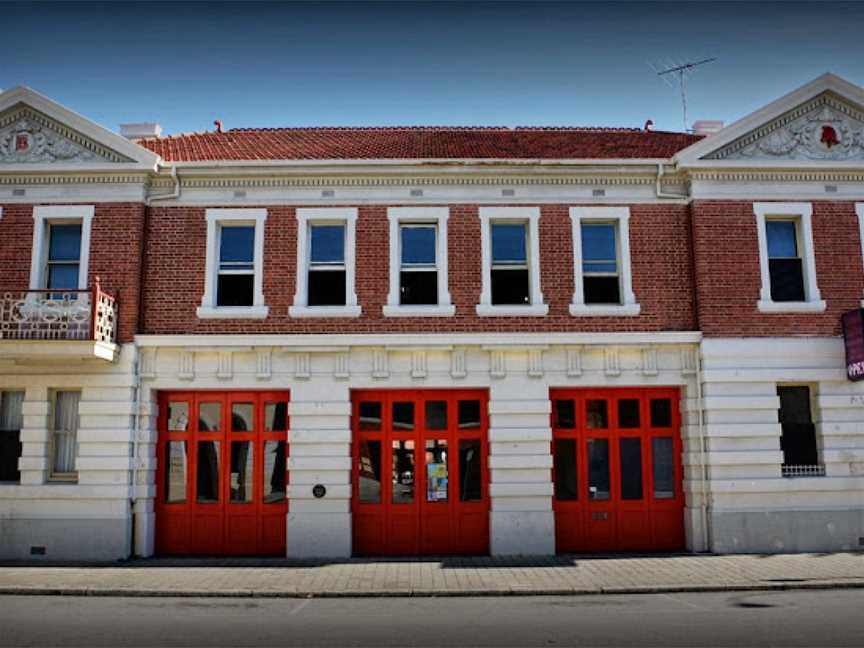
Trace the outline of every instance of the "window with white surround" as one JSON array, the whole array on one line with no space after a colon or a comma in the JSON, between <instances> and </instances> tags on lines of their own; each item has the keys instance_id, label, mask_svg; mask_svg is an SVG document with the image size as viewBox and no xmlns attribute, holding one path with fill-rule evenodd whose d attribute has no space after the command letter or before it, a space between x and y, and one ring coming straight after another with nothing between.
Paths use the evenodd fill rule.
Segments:
<instances>
[{"instance_id":1,"label":"window with white surround","mask_svg":"<svg viewBox=\"0 0 864 648\"><path fill-rule=\"evenodd\" d=\"M79 423L79 412L80 392L74 391L56 391L54 395L54 407L52 419L52 429L50 449L50 468L49 479L59 481L73 481L77 479L75 464L78 448L77 434Z\"/></svg>"},{"instance_id":2,"label":"window with white surround","mask_svg":"<svg viewBox=\"0 0 864 648\"><path fill-rule=\"evenodd\" d=\"M629 239L629 221L630 213L628 207L570 207L570 213L573 245L574 293L569 313L574 316L637 316L641 310L632 288L632 276Z\"/></svg>"},{"instance_id":3,"label":"window with white surround","mask_svg":"<svg viewBox=\"0 0 864 648\"><path fill-rule=\"evenodd\" d=\"M479 316L545 316L548 312L548 307L543 301L540 279L539 231L540 207L480 207L479 212L481 224L481 244L482 286L480 302L475 309Z\"/></svg>"},{"instance_id":4,"label":"window with white surround","mask_svg":"<svg viewBox=\"0 0 864 648\"><path fill-rule=\"evenodd\" d=\"M810 203L767 203L753 203L757 226L761 283L760 298L757 304L759 311L769 313L822 312L826 307L817 285L811 221L812 207Z\"/></svg>"},{"instance_id":5,"label":"window with white surround","mask_svg":"<svg viewBox=\"0 0 864 648\"><path fill-rule=\"evenodd\" d=\"M855 205L856 213L858 217L859 225L859 239L862 251L862 263L864 263L864 203L856 203ZM860 305L864 306L864 300L863 298Z\"/></svg>"},{"instance_id":6,"label":"window with white surround","mask_svg":"<svg viewBox=\"0 0 864 648\"><path fill-rule=\"evenodd\" d=\"M91 227L95 209L92 205L36 206L33 211L34 223L33 249L31 257L30 290L55 289L63 291L87 289Z\"/></svg>"},{"instance_id":7,"label":"window with white surround","mask_svg":"<svg viewBox=\"0 0 864 648\"><path fill-rule=\"evenodd\" d=\"M263 292L263 265L264 227L268 211L263 208L214 209L206 210L207 228L207 238L204 292L201 305L197 310L198 317L203 319L226 318L266 318L268 313Z\"/></svg>"},{"instance_id":8,"label":"window with white surround","mask_svg":"<svg viewBox=\"0 0 864 648\"><path fill-rule=\"evenodd\" d=\"M362 313L355 292L355 232L358 209L354 208L300 208L295 211L298 225L297 272L294 304L288 309L291 317L357 317Z\"/></svg>"},{"instance_id":9,"label":"window with white surround","mask_svg":"<svg viewBox=\"0 0 864 648\"><path fill-rule=\"evenodd\" d=\"M777 385L777 393L780 403L778 418L781 425L781 434L780 443L783 456L782 473L784 477L825 476L824 464L820 463L818 441L812 414L812 399L811 388L806 385Z\"/></svg>"},{"instance_id":10,"label":"window with white surround","mask_svg":"<svg viewBox=\"0 0 864 648\"><path fill-rule=\"evenodd\" d=\"M393 207L388 209L390 244L390 286L387 303L383 308L384 316L453 316L456 308L451 304L448 282L447 224L450 209L446 207Z\"/></svg>"}]
</instances>

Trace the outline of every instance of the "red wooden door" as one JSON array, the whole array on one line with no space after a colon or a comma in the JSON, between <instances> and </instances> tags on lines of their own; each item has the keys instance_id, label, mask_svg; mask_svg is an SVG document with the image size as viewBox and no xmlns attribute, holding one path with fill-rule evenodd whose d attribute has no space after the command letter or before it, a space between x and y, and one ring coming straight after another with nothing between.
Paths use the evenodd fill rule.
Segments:
<instances>
[{"instance_id":1,"label":"red wooden door","mask_svg":"<svg viewBox=\"0 0 864 648\"><path fill-rule=\"evenodd\" d=\"M352 423L354 464L352 509L354 554L360 555L481 554L488 552L489 510L487 465L487 394L481 391L431 390L382 391L354 391Z\"/></svg>"},{"instance_id":2,"label":"red wooden door","mask_svg":"<svg viewBox=\"0 0 864 648\"><path fill-rule=\"evenodd\" d=\"M684 549L684 534L679 397L677 389L610 389L552 390L553 468L556 547L559 552L605 551L668 551Z\"/></svg>"},{"instance_id":3,"label":"red wooden door","mask_svg":"<svg viewBox=\"0 0 864 648\"><path fill-rule=\"evenodd\" d=\"M286 545L288 424L288 392L169 392L160 394L157 453L156 552L162 554L244 555L284 555Z\"/></svg>"}]
</instances>

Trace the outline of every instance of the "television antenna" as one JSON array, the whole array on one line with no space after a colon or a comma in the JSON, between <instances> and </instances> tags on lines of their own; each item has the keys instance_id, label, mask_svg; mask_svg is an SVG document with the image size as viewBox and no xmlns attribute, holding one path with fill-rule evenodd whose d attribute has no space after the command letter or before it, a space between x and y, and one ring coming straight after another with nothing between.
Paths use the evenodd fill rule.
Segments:
<instances>
[{"instance_id":1,"label":"television antenna","mask_svg":"<svg viewBox=\"0 0 864 648\"><path fill-rule=\"evenodd\" d=\"M662 78L666 84L673 88L677 85L681 95L684 131L688 133L687 104L687 81L690 74L698 67L717 60L716 56L696 61L691 61L678 64L667 64L663 69L658 69L653 65L649 64L658 76Z\"/></svg>"}]
</instances>

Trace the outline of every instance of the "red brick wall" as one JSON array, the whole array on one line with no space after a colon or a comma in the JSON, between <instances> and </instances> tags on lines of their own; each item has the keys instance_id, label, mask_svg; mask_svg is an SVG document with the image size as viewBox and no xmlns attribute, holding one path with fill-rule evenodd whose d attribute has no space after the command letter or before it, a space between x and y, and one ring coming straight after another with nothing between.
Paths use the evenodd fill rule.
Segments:
<instances>
[{"instance_id":1,"label":"red brick wall","mask_svg":"<svg viewBox=\"0 0 864 648\"><path fill-rule=\"evenodd\" d=\"M699 323L706 336L840 335L840 317L843 312L859 307L864 293L864 270L857 217L852 202L813 202L812 224L815 253L817 283L823 299L827 301L827 312L816 314L761 314L757 309L761 286L756 221L751 202L717 201L697 201L692 204L696 277Z\"/></svg>"},{"instance_id":2,"label":"red brick wall","mask_svg":"<svg viewBox=\"0 0 864 648\"><path fill-rule=\"evenodd\" d=\"M132 203L105 203L96 205L91 230L88 286L97 275L102 279L102 289L119 299L118 340L122 342L132 341L137 325L141 280L140 276L145 214L144 204ZM0 293L25 291L29 286L34 222L32 204L2 204L3 213L0 224Z\"/></svg>"},{"instance_id":3,"label":"red brick wall","mask_svg":"<svg viewBox=\"0 0 864 648\"><path fill-rule=\"evenodd\" d=\"M204 290L206 230L205 208L154 207L149 210L145 261L144 310L142 332L153 334L214 333L320 333L522 331L640 331L695 330L688 210L685 206L632 205L630 231L634 290L643 312L636 318L573 318L567 310L573 295L572 245L568 205L543 206L540 229L542 291L551 311L546 318L477 318L475 310L481 290L480 224L477 205L451 205L448 232L450 293L457 310L454 318L383 318L381 311L389 291L387 206L360 206L357 227L357 257L356 290L364 314L358 319L292 319L287 315L295 293L296 253L296 224L293 207L269 207L265 230L264 293L271 315L265 320L199 320L195 314Z\"/></svg>"}]
</instances>

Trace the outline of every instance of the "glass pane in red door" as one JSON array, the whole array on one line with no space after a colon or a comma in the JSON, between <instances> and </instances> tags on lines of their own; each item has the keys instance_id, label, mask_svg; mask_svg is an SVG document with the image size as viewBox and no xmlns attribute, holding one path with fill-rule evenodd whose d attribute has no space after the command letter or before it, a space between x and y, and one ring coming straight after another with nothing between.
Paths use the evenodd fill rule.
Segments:
<instances>
[{"instance_id":1,"label":"glass pane in red door","mask_svg":"<svg viewBox=\"0 0 864 648\"><path fill-rule=\"evenodd\" d=\"M231 443L230 503L248 503L253 501L253 458L252 443L248 441L235 442Z\"/></svg>"},{"instance_id":2,"label":"glass pane in red door","mask_svg":"<svg viewBox=\"0 0 864 648\"><path fill-rule=\"evenodd\" d=\"M592 399L587 401L586 406L586 425L588 429L604 429L608 428L608 402L605 400L596 400Z\"/></svg>"},{"instance_id":3,"label":"glass pane in red door","mask_svg":"<svg viewBox=\"0 0 864 648\"><path fill-rule=\"evenodd\" d=\"M189 414L189 403L184 401L173 401L168 403L168 431L177 432L184 432L188 430Z\"/></svg>"},{"instance_id":4,"label":"glass pane in red door","mask_svg":"<svg viewBox=\"0 0 864 648\"><path fill-rule=\"evenodd\" d=\"M264 479L263 490L263 503L276 503L284 501L286 497L286 445L284 441L266 441L264 445L263 461L264 465L263 475Z\"/></svg>"},{"instance_id":5,"label":"glass pane in red door","mask_svg":"<svg viewBox=\"0 0 864 648\"><path fill-rule=\"evenodd\" d=\"M414 440L393 440L392 445L392 502L396 504L413 503L415 486L415 471Z\"/></svg>"},{"instance_id":6,"label":"glass pane in red door","mask_svg":"<svg viewBox=\"0 0 864 648\"><path fill-rule=\"evenodd\" d=\"M459 451L460 501L478 501L482 500L481 463L481 444L479 439L459 440Z\"/></svg>"},{"instance_id":7,"label":"glass pane in red door","mask_svg":"<svg viewBox=\"0 0 864 648\"><path fill-rule=\"evenodd\" d=\"M248 432L254 430L254 424L253 417L254 407L253 403L242 403L236 402L231 404L231 429L236 432Z\"/></svg>"},{"instance_id":8,"label":"glass pane in red door","mask_svg":"<svg viewBox=\"0 0 864 648\"><path fill-rule=\"evenodd\" d=\"M382 420L382 403L376 401L370 402L359 402L359 431L380 431Z\"/></svg>"},{"instance_id":9,"label":"glass pane in red door","mask_svg":"<svg viewBox=\"0 0 864 648\"><path fill-rule=\"evenodd\" d=\"M381 469L381 441L360 441L359 464L359 499L361 503L380 503L382 482Z\"/></svg>"},{"instance_id":10,"label":"glass pane in red door","mask_svg":"<svg viewBox=\"0 0 864 648\"><path fill-rule=\"evenodd\" d=\"M447 419L447 401L427 401L425 404L425 425L428 430L446 430L448 422Z\"/></svg>"},{"instance_id":11,"label":"glass pane in red door","mask_svg":"<svg viewBox=\"0 0 864 648\"><path fill-rule=\"evenodd\" d=\"M217 402L205 402L199 404L199 430L203 432L214 432L221 430L221 403Z\"/></svg>"},{"instance_id":12,"label":"glass pane in red door","mask_svg":"<svg viewBox=\"0 0 864 648\"><path fill-rule=\"evenodd\" d=\"M620 428L634 429L640 427L640 399L622 399L618 401L618 424Z\"/></svg>"},{"instance_id":13,"label":"glass pane in red door","mask_svg":"<svg viewBox=\"0 0 864 648\"><path fill-rule=\"evenodd\" d=\"M555 497L559 500L570 501L578 499L576 439L556 439L554 443Z\"/></svg>"},{"instance_id":14,"label":"glass pane in red door","mask_svg":"<svg viewBox=\"0 0 864 648\"><path fill-rule=\"evenodd\" d=\"M197 470L197 503L215 503L219 501L219 487L220 443L216 441L198 441Z\"/></svg>"},{"instance_id":15,"label":"glass pane in red door","mask_svg":"<svg viewBox=\"0 0 864 648\"><path fill-rule=\"evenodd\" d=\"M641 500L643 496L642 479L641 439L636 437L632 438L619 438L621 498L625 500Z\"/></svg>"},{"instance_id":16,"label":"glass pane in red door","mask_svg":"<svg viewBox=\"0 0 864 648\"><path fill-rule=\"evenodd\" d=\"M671 499L675 497L675 487L673 453L673 439L669 437L654 437L652 441L653 487L653 495L655 499Z\"/></svg>"},{"instance_id":17,"label":"glass pane in red door","mask_svg":"<svg viewBox=\"0 0 864 648\"><path fill-rule=\"evenodd\" d=\"M287 430L287 402L267 402L264 409L265 427L265 431L270 432L283 432Z\"/></svg>"},{"instance_id":18,"label":"glass pane in red door","mask_svg":"<svg viewBox=\"0 0 864 648\"><path fill-rule=\"evenodd\" d=\"M449 476L447 460L447 439L438 439L436 440L426 440L425 445L426 489L426 502L446 502L448 498L448 486Z\"/></svg>"},{"instance_id":19,"label":"glass pane in red door","mask_svg":"<svg viewBox=\"0 0 864 648\"><path fill-rule=\"evenodd\" d=\"M409 431L414 430L415 424L414 402L394 402L393 407L392 425L394 431Z\"/></svg>"},{"instance_id":20,"label":"glass pane in red door","mask_svg":"<svg viewBox=\"0 0 864 648\"><path fill-rule=\"evenodd\" d=\"M589 439L587 443L589 471L589 499L597 501L610 500L610 494L609 443L607 439Z\"/></svg>"},{"instance_id":21,"label":"glass pane in red door","mask_svg":"<svg viewBox=\"0 0 864 648\"><path fill-rule=\"evenodd\" d=\"M187 459L186 441L170 441L166 444L165 455L166 466L165 475L165 502L170 503L184 503L186 499Z\"/></svg>"},{"instance_id":22,"label":"glass pane in red door","mask_svg":"<svg viewBox=\"0 0 864 648\"><path fill-rule=\"evenodd\" d=\"M460 430L475 429L479 428L481 424L481 409L479 400L460 400L458 403L458 427Z\"/></svg>"}]
</instances>

